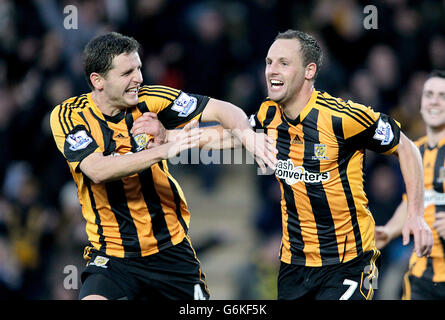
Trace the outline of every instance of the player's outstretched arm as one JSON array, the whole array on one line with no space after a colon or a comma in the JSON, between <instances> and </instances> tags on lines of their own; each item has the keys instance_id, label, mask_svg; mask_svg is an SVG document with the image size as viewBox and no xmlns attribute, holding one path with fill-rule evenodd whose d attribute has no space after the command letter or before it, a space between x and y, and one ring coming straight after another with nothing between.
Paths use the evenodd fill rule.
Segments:
<instances>
[{"instance_id":1,"label":"player's outstretched arm","mask_svg":"<svg viewBox=\"0 0 445 320\"><path fill-rule=\"evenodd\" d=\"M272 139L263 133L256 133L250 126L247 116L242 109L230 103L211 98L203 112L201 120L204 122L211 122L215 121L220 123L223 128L232 130L230 131L254 157L259 166L263 172L266 172L266 165L273 170L275 169L277 161L276 156L277 152Z\"/></svg>"},{"instance_id":2,"label":"player's outstretched arm","mask_svg":"<svg viewBox=\"0 0 445 320\"><path fill-rule=\"evenodd\" d=\"M399 159L401 171L406 185L407 201L407 214L402 232L404 246L409 243L409 237L411 233L414 238L414 248L416 253L419 257L431 254L433 242L432 233L424 219L424 178L422 162L420 152L413 142L409 139L401 132L399 145L396 152Z\"/></svg>"},{"instance_id":3,"label":"player's outstretched arm","mask_svg":"<svg viewBox=\"0 0 445 320\"><path fill-rule=\"evenodd\" d=\"M130 131L133 136L137 136L139 134L146 134L152 137L152 141L148 144L148 149L175 139L176 135L180 133L180 129L166 130L162 124L158 119L156 113L147 112L133 122L133 126ZM225 129L220 125L212 125L214 126L203 127L199 142L199 148L207 150L213 149L215 150L237 148L242 146L241 142L233 135L232 135L230 130Z\"/></svg>"},{"instance_id":4,"label":"player's outstretched arm","mask_svg":"<svg viewBox=\"0 0 445 320\"><path fill-rule=\"evenodd\" d=\"M198 127L198 122L195 120L183 127L173 140L153 148L135 153L116 156L105 156L99 152L93 153L82 160L79 166L82 172L90 178L95 183L100 183L120 179L132 175L148 168L152 165L162 160L174 157L182 151L198 146L200 137L201 131Z\"/></svg>"},{"instance_id":5,"label":"player's outstretched arm","mask_svg":"<svg viewBox=\"0 0 445 320\"><path fill-rule=\"evenodd\" d=\"M246 114L241 109L230 103L215 99L210 99L202 115L201 122L219 122L221 125L207 127L203 128L199 143L199 147L205 149L219 149L236 148L242 145L251 153L252 153L261 169L266 173L266 165L274 170L277 160L276 158L277 150L274 145L274 141L264 133L258 133L254 132L249 123ZM131 132L133 136L143 133L148 134L154 137L154 142L149 145L157 145L157 142L164 143L174 138L178 132L177 130L167 130L166 135L164 128L157 118L155 114L150 113L146 113L134 122ZM157 138L159 134L162 138Z\"/></svg>"}]
</instances>

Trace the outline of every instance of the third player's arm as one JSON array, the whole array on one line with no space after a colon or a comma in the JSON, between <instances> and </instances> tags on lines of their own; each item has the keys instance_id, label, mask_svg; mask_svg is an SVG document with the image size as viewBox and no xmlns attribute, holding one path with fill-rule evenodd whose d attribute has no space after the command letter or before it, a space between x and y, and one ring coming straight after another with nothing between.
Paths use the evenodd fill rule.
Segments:
<instances>
[{"instance_id":1,"label":"third player's arm","mask_svg":"<svg viewBox=\"0 0 445 320\"><path fill-rule=\"evenodd\" d=\"M388 243L402 234L402 230L407 216L407 201L401 201L393 215L387 223L383 226L376 226L375 230L376 236L376 245L378 249L384 248Z\"/></svg>"}]
</instances>

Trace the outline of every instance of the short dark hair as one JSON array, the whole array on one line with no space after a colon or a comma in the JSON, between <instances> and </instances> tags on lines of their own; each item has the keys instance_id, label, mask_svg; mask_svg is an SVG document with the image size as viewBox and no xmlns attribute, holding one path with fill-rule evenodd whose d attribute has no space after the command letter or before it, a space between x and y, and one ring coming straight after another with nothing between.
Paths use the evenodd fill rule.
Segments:
<instances>
[{"instance_id":1,"label":"short dark hair","mask_svg":"<svg viewBox=\"0 0 445 320\"><path fill-rule=\"evenodd\" d=\"M445 70L436 70L438 69L431 71L427 77L427 79L429 79L435 77L444 78L445 80Z\"/></svg>"},{"instance_id":2,"label":"short dark hair","mask_svg":"<svg viewBox=\"0 0 445 320\"><path fill-rule=\"evenodd\" d=\"M127 53L138 52L140 45L134 38L126 36L116 32L111 32L106 34L100 35L92 39L86 46L83 52L84 74L91 89L94 89L90 79L91 73L95 72L105 77L112 66L113 58L123 53Z\"/></svg>"},{"instance_id":3,"label":"short dark hair","mask_svg":"<svg viewBox=\"0 0 445 320\"><path fill-rule=\"evenodd\" d=\"M321 48L315 38L308 34L301 31L289 29L290 30L280 33L276 36L275 40L282 39L296 39L299 41L301 48L301 53L303 60L303 66L305 67L311 63L316 63L317 69L314 78L316 78L322 65L323 61L323 53Z\"/></svg>"}]
</instances>

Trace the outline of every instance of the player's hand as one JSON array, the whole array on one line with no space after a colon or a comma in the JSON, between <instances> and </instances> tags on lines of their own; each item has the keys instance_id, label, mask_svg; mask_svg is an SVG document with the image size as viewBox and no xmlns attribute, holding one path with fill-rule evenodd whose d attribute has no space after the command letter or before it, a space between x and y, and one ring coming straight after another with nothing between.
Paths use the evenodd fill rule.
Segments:
<instances>
[{"instance_id":1,"label":"player's hand","mask_svg":"<svg viewBox=\"0 0 445 320\"><path fill-rule=\"evenodd\" d=\"M445 212L441 211L442 212L437 212L435 216L435 222L433 223L433 227L438 233L441 238L445 239Z\"/></svg>"},{"instance_id":2,"label":"player's hand","mask_svg":"<svg viewBox=\"0 0 445 320\"><path fill-rule=\"evenodd\" d=\"M403 241L403 245L408 245L410 238L410 234L412 234L414 238L414 249L418 257L427 256L431 254L433 243L432 231L428 226L422 216L414 215L416 216L408 216L404 224L402 231Z\"/></svg>"},{"instance_id":3,"label":"player's hand","mask_svg":"<svg viewBox=\"0 0 445 320\"><path fill-rule=\"evenodd\" d=\"M148 148L166 143L167 141L167 136L166 129L158 119L157 114L152 112L146 112L140 117L134 121L133 126L129 132L134 136L144 133L148 135L154 137L147 147Z\"/></svg>"},{"instance_id":4,"label":"player's hand","mask_svg":"<svg viewBox=\"0 0 445 320\"><path fill-rule=\"evenodd\" d=\"M243 144L247 151L253 154L256 161L263 173L267 172L266 166L273 170L276 170L276 165L278 161L276 157L278 151L274 144L274 140L267 135L263 133L257 133L252 130L246 130L246 132L243 132L242 139Z\"/></svg>"},{"instance_id":5,"label":"player's hand","mask_svg":"<svg viewBox=\"0 0 445 320\"><path fill-rule=\"evenodd\" d=\"M199 146L199 140L203 131L203 130L198 127L198 120L194 120L189 123L182 129L177 131L177 132L171 139L168 143L164 144L166 148L166 154L165 158L171 158L176 156L182 151L197 147Z\"/></svg>"},{"instance_id":6,"label":"player's hand","mask_svg":"<svg viewBox=\"0 0 445 320\"><path fill-rule=\"evenodd\" d=\"M376 226L375 229L375 236L376 246L379 250L384 248L391 240L390 232L387 226Z\"/></svg>"}]
</instances>

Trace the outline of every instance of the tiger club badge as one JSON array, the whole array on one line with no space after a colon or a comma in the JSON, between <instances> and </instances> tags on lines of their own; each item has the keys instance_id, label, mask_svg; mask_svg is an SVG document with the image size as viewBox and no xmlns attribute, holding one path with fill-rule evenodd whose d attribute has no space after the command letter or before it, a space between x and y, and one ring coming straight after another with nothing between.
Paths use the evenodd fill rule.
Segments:
<instances>
[{"instance_id":1,"label":"tiger club badge","mask_svg":"<svg viewBox=\"0 0 445 320\"><path fill-rule=\"evenodd\" d=\"M146 148L148 144L153 138L151 135L148 135L144 133L143 133L135 136L134 137L135 142L137 146L136 148L136 152L146 149Z\"/></svg>"}]
</instances>

